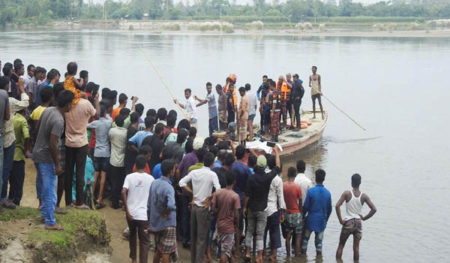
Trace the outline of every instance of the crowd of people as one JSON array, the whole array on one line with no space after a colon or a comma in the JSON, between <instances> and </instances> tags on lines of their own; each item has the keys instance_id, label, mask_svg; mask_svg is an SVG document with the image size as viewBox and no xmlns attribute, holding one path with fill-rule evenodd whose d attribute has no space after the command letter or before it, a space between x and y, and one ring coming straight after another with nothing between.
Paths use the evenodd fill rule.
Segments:
<instances>
[{"instance_id":1,"label":"crowd of people","mask_svg":"<svg viewBox=\"0 0 450 263\"><path fill-rule=\"evenodd\" d=\"M153 262L169 262L177 259L177 241L181 241L184 248L191 250L191 262L199 263L210 261L214 255L222 262L231 262L239 257L249 261L255 252L256 262L261 262L265 251L270 251L270 259L276 261L277 251L281 246L281 234L285 239L287 256L305 254L310 236L314 231L316 252L321 255L325 227L332 211L331 193L323 186L326 173L321 169L315 171L315 185L305 174L305 161L299 160L295 166L287 169L287 182L281 178L280 148L274 146L271 154L256 155L245 148L245 142L254 140L253 123L258 107L261 115L261 136L270 135L276 141L281 129L300 129L300 116L299 109L304 91L299 75L280 76L277 82L264 76L262 85L255 94L250 94L250 84L238 89L241 96L239 107L235 90L236 76L230 74L224 87L217 85L218 100L213 95L211 82L206 84L207 95L205 100L193 95L191 90L185 89L185 103L174 100L183 110L187 117L178 121L178 112L164 108L146 110L136 96L131 97L131 108L127 95L108 88L99 89L99 85L89 81L89 72L84 70L79 72L76 62L69 62L62 83L59 70L27 65L27 73L21 60L17 59L12 63L5 63L0 78L0 154L0 171L1 207L12 209L19 205L23 194L26 158L32 158L36 169L36 188L40 211L47 230L64 230L55 220L55 213L68 213L59 206L64 193L65 207L104 209L106 197L110 200L112 209L124 209L129 231L130 258L135 262L147 262L150 238L153 234L155 250ZM351 177L352 190L344 192L336 205L337 218L343 226L336 258L340 258L346 241L350 235L354 236L354 258L359 258L358 249L362 231L361 221L368 219L377 211L367 194L360 192L361 175L356 174ZM204 139L197 135L197 107L208 103L209 121L209 137ZM310 82L313 101L318 100L322 111L320 76L314 67ZM235 145L232 140L222 140L212 135L216 131L233 129L238 131L240 144ZM367 203L371 210L367 215L361 216L362 206ZM345 217L341 216L340 207L345 201L346 207ZM139 237L139 257L137 253L137 237ZM288 113L293 121L287 122ZM267 235L270 241L266 247Z\"/></svg>"}]
</instances>

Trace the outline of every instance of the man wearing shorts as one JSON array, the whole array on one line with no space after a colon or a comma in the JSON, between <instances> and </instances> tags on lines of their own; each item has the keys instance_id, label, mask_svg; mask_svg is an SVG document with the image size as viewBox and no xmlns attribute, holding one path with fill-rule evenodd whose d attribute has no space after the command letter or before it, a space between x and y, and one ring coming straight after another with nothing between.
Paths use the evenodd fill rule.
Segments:
<instances>
[{"instance_id":1,"label":"man wearing shorts","mask_svg":"<svg viewBox=\"0 0 450 263\"><path fill-rule=\"evenodd\" d=\"M151 186L148 201L148 206L147 215L148 213L150 231L154 233L155 237L155 252L153 262L157 262L168 263L171 257L174 261L177 257L176 223L176 214L175 193L170 179L174 176L176 168L174 160L164 160L161 165L162 177L154 181Z\"/></svg>"},{"instance_id":2,"label":"man wearing shorts","mask_svg":"<svg viewBox=\"0 0 450 263\"><path fill-rule=\"evenodd\" d=\"M316 114L315 107L315 103L316 99L318 100L322 116L322 119L324 119L323 106L322 108L321 98L322 94L321 87L321 77L317 72L317 67L313 65L312 70L312 74L309 79L309 85L311 88L311 96L313 104L313 118L315 119L316 117L315 112Z\"/></svg>"},{"instance_id":3,"label":"man wearing shorts","mask_svg":"<svg viewBox=\"0 0 450 263\"><path fill-rule=\"evenodd\" d=\"M302 207L302 192L300 187L294 182L296 175L296 170L293 166L288 169L288 181L284 182L283 187L283 191L286 207L286 212L285 221L283 222L286 235L286 253L289 258L291 254L290 240L294 233L295 235L295 245L294 249L295 253L295 256L298 256L300 251L300 245L302 230L301 215Z\"/></svg>"},{"instance_id":4,"label":"man wearing shorts","mask_svg":"<svg viewBox=\"0 0 450 263\"><path fill-rule=\"evenodd\" d=\"M217 215L217 226L218 238L221 254L220 263L233 262L232 251L235 241L235 232L239 225L239 209L241 208L240 203L239 195L232 190L236 181L236 177L235 173L228 171L226 174L226 188L218 190L215 194L212 200L212 212Z\"/></svg>"},{"instance_id":5,"label":"man wearing shorts","mask_svg":"<svg viewBox=\"0 0 450 263\"><path fill-rule=\"evenodd\" d=\"M362 235L362 222L372 217L376 212L376 208L370 199L367 194L363 194L359 189L361 182L361 176L358 174L354 174L351 178L352 190L346 191L342 194L335 207L337 216L342 226L339 244L336 254L336 259L340 260L342 257L342 253L346 242L350 235L353 235L354 239L354 260L359 261L359 246ZM371 210L365 217L361 215L363 204L367 203ZM342 219L340 208L345 200L346 212L344 219Z\"/></svg>"}]
</instances>

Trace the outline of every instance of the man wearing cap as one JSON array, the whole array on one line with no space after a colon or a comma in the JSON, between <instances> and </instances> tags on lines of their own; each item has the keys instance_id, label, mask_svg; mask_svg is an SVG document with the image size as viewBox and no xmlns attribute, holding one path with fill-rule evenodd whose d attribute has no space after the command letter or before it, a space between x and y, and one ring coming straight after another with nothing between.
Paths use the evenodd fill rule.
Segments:
<instances>
[{"instance_id":1,"label":"man wearing cap","mask_svg":"<svg viewBox=\"0 0 450 263\"><path fill-rule=\"evenodd\" d=\"M273 150L276 160L276 165L269 173L265 173L265 168L267 164L266 158L262 155L257 157L257 163L254 174L249 177L247 184L246 194L243 211L245 217L247 217L248 223L245 241L246 248L245 259L248 260L252 257L250 253L253 240L253 235L256 231L256 248L257 254L256 263L262 263L263 245L263 237L267 219L267 215L265 211L268 201L268 196L272 180L280 171L280 162L278 148L274 146Z\"/></svg>"}]
</instances>

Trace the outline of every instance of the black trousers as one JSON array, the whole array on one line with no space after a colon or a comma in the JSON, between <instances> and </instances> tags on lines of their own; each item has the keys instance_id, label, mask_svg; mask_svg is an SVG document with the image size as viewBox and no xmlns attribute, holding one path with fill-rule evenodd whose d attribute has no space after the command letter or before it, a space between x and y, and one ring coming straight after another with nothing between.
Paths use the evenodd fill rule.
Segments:
<instances>
[{"instance_id":1,"label":"black trousers","mask_svg":"<svg viewBox=\"0 0 450 263\"><path fill-rule=\"evenodd\" d=\"M76 167L76 205L80 205L83 204L83 196L84 180L86 160L87 155L88 151L88 145L86 145L78 148L74 148L66 146L65 161L65 172L64 185L66 206L70 206L72 202L72 179L74 174L74 170Z\"/></svg>"},{"instance_id":2,"label":"black trousers","mask_svg":"<svg viewBox=\"0 0 450 263\"><path fill-rule=\"evenodd\" d=\"M25 161L14 161L13 164L10 177L9 180L10 185L9 194L9 200L12 200L15 205L19 206L23 193L23 189L25 173Z\"/></svg>"},{"instance_id":3,"label":"black trousers","mask_svg":"<svg viewBox=\"0 0 450 263\"><path fill-rule=\"evenodd\" d=\"M125 176L125 167L116 167L112 165L110 167L110 176L107 177L109 177L111 181L112 193L111 198L112 206L114 207L118 207L122 188L124 182Z\"/></svg>"},{"instance_id":4,"label":"black trousers","mask_svg":"<svg viewBox=\"0 0 450 263\"><path fill-rule=\"evenodd\" d=\"M294 113L297 126L297 128L300 128L301 125L300 120L300 111L301 101L294 101L293 103L294 109ZM291 115L291 119L292 121L292 117Z\"/></svg>"}]
</instances>

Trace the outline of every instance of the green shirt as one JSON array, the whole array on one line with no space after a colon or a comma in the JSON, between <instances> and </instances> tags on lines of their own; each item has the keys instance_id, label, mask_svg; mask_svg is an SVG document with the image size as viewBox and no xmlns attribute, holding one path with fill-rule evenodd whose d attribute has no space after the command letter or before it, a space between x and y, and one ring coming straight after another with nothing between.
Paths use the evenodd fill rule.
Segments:
<instances>
[{"instance_id":1,"label":"green shirt","mask_svg":"<svg viewBox=\"0 0 450 263\"><path fill-rule=\"evenodd\" d=\"M30 138L29 131L29 129L27 121L24 116L18 113L16 113L13 118L13 123L15 135L16 139L15 144L14 161L24 161L26 157L25 156L25 139Z\"/></svg>"}]
</instances>

